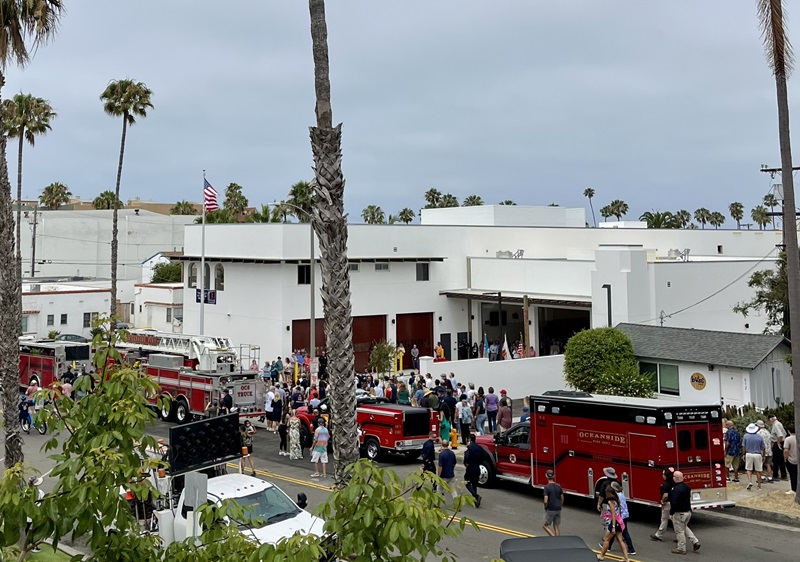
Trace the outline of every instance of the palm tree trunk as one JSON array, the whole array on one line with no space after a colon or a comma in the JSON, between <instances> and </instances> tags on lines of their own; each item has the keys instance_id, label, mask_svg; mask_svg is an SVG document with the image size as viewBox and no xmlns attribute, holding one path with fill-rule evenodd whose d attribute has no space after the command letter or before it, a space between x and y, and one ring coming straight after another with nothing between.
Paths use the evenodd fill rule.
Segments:
<instances>
[{"instance_id":1,"label":"palm tree trunk","mask_svg":"<svg viewBox=\"0 0 800 562\"><path fill-rule=\"evenodd\" d=\"M800 253L798 249L797 227L795 195L793 181L792 158L790 136L788 98L786 76L784 72L775 72L778 113L779 138L784 196L783 217L783 235L787 260L788 293L790 337L793 350L800 350ZM793 396L795 406L800 404L800 368L797 372L792 368L794 381ZM800 408L795 407L795 428L800 427ZM800 504L800 486L794 500Z\"/></svg>"},{"instance_id":2,"label":"palm tree trunk","mask_svg":"<svg viewBox=\"0 0 800 562\"><path fill-rule=\"evenodd\" d=\"M359 459L356 420L356 406L353 388L354 366L354 351L352 337L351 295L347 251L348 231L343 202L345 182L341 167L341 124L333 129L331 104L326 21L324 0L309 0L315 80L317 126L310 128L316 187L313 202L313 226L318 238L320 252L321 290L328 357L329 389L332 405L332 435L334 447L334 465L336 485L342 487L347 483L345 468Z\"/></svg>"},{"instance_id":3,"label":"palm tree trunk","mask_svg":"<svg viewBox=\"0 0 800 562\"><path fill-rule=\"evenodd\" d=\"M21 208L22 186L22 160L24 141L24 126L20 132L19 138L18 155L17 182L17 191L16 226L16 255L21 267ZM20 270L18 274L21 280L23 274Z\"/></svg>"},{"instance_id":4,"label":"palm tree trunk","mask_svg":"<svg viewBox=\"0 0 800 562\"><path fill-rule=\"evenodd\" d=\"M7 139L6 135L0 135L0 359L0 381L2 388L3 419L5 430L5 467L10 468L15 464L24 460L23 447L17 411L17 405L19 389L19 344L18 340L21 330L21 288L18 273L22 264L15 257L14 246L14 219L11 200L11 190L6 157ZM4 74L0 70L0 90L4 84L5 80ZM0 131L5 129L0 122Z\"/></svg>"},{"instance_id":5,"label":"palm tree trunk","mask_svg":"<svg viewBox=\"0 0 800 562\"><path fill-rule=\"evenodd\" d=\"M127 124L127 114L123 115L123 124L119 159L115 190L115 199L113 202L113 210L111 252L111 299L110 308L111 330L114 330L115 325L113 320L117 315L117 273L118 251L118 204L120 196L120 188L126 138Z\"/></svg>"},{"instance_id":6,"label":"palm tree trunk","mask_svg":"<svg viewBox=\"0 0 800 562\"><path fill-rule=\"evenodd\" d=\"M597 223L595 213L593 209L592 197L589 198L590 207L593 219L594 227L597 227Z\"/></svg>"}]
</instances>

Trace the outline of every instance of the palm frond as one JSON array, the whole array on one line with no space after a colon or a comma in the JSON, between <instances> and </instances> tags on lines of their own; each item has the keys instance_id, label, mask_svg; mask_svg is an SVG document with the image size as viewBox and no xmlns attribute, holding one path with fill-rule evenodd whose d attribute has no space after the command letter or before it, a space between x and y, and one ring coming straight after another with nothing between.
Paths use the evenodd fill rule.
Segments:
<instances>
[{"instance_id":1,"label":"palm frond","mask_svg":"<svg viewBox=\"0 0 800 562\"><path fill-rule=\"evenodd\" d=\"M60 18L64 10L63 0L0 0L0 68L5 69L8 63L12 61L22 67L29 61L31 54L55 35Z\"/></svg>"},{"instance_id":2,"label":"palm frond","mask_svg":"<svg viewBox=\"0 0 800 562\"><path fill-rule=\"evenodd\" d=\"M767 61L774 74L781 74L787 77L791 74L794 63L794 54L788 36L786 25L785 7L782 0L757 0L757 8L765 51Z\"/></svg>"}]
</instances>

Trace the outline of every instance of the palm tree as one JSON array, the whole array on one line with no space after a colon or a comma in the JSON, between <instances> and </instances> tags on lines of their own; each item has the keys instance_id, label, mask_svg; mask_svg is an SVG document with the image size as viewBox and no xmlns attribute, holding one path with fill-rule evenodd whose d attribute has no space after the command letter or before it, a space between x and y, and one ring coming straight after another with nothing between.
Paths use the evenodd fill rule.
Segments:
<instances>
[{"instance_id":1,"label":"palm tree","mask_svg":"<svg viewBox=\"0 0 800 562\"><path fill-rule=\"evenodd\" d=\"M725 216L721 212L715 211L711 213L709 219L709 223L717 229L725 223Z\"/></svg>"},{"instance_id":2,"label":"palm tree","mask_svg":"<svg viewBox=\"0 0 800 562\"><path fill-rule=\"evenodd\" d=\"M691 213L684 209L677 211L674 215L676 220L680 228L687 228L691 222Z\"/></svg>"},{"instance_id":3,"label":"palm tree","mask_svg":"<svg viewBox=\"0 0 800 562\"><path fill-rule=\"evenodd\" d=\"M170 213L172 215L194 215L198 213L196 206L192 203L186 200L182 200L177 202L175 206L171 208Z\"/></svg>"},{"instance_id":4,"label":"palm tree","mask_svg":"<svg viewBox=\"0 0 800 562\"><path fill-rule=\"evenodd\" d=\"M658 229L662 229L679 228L679 222L670 210L665 212L655 211L647 211L640 216L639 220L647 223L647 228Z\"/></svg>"},{"instance_id":5,"label":"palm tree","mask_svg":"<svg viewBox=\"0 0 800 562\"><path fill-rule=\"evenodd\" d=\"M622 219L620 218L628 213L629 207L627 203L621 200L613 200L610 205L612 213L610 213L616 217L618 221Z\"/></svg>"},{"instance_id":6,"label":"palm tree","mask_svg":"<svg viewBox=\"0 0 800 562\"><path fill-rule=\"evenodd\" d=\"M387 218L387 223L391 225L400 222L399 218L395 215L389 214Z\"/></svg>"},{"instance_id":7,"label":"palm tree","mask_svg":"<svg viewBox=\"0 0 800 562\"><path fill-rule=\"evenodd\" d=\"M769 214L766 209L763 205L759 205L751 210L751 217L754 223L758 225L760 230L764 230L765 226L769 224L770 220Z\"/></svg>"},{"instance_id":8,"label":"palm tree","mask_svg":"<svg viewBox=\"0 0 800 562\"><path fill-rule=\"evenodd\" d=\"M763 201L764 206L769 207L770 210L770 214L773 230L776 228L775 223L774 207L778 206L779 203L774 193L769 193L764 196Z\"/></svg>"},{"instance_id":9,"label":"palm tree","mask_svg":"<svg viewBox=\"0 0 800 562\"><path fill-rule=\"evenodd\" d=\"M321 289L328 360L329 394L332 408L334 464L336 483L341 489L346 483L347 477L344 469L359 459L355 395L352 389L354 369L354 351L352 333L352 316L349 267L347 252L348 228L344 211L344 192L345 182L341 167L341 125L334 128L330 95L330 77L324 0L309 0L315 80L316 114L316 126L310 128L315 177L312 223L319 242L322 285Z\"/></svg>"},{"instance_id":10,"label":"palm tree","mask_svg":"<svg viewBox=\"0 0 800 562\"><path fill-rule=\"evenodd\" d=\"M459 207L459 203L457 198L453 195L449 193L442 195L440 206L442 208L446 208Z\"/></svg>"},{"instance_id":11,"label":"palm tree","mask_svg":"<svg viewBox=\"0 0 800 562\"><path fill-rule=\"evenodd\" d=\"M463 204L464 207L473 206L483 206L484 202L482 198L477 195L469 195L464 199Z\"/></svg>"},{"instance_id":12,"label":"palm tree","mask_svg":"<svg viewBox=\"0 0 800 562\"><path fill-rule=\"evenodd\" d=\"M302 212L289 207L289 214L295 216L300 223L307 223L312 212L313 190L311 184L305 181L300 181L291 186L286 202L302 210Z\"/></svg>"},{"instance_id":13,"label":"palm tree","mask_svg":"<svg viewBox=\"0 0 800 562\"><path fill-rule=\"evenodd\" d=\"M607 222L607 219L613 216L613 211L611 205L607 205L603 207L602 207L599 212L604 219L604 222Z\"/></svg>"},{"instance_id":14,"label":"palm tree","mask_svg":"<svg viewBox=\"0 0 800 562\"><path fill-rule=\"evenodd\" d=\"M737 229L741 229L741 221L744 217L744 205L740 202L732 202L729 206L729 213L732 219L736 221Z\"/></svg>"},{"instance_id":15,"label":"palm tree","mask_svg":"<svg viewBox=\"0 0 800 562\"><path fill-rule=\"evenodd\" d=\"M512 200L508 199L500 202L499 205L508 206L514 206L518 205Z\"/></svg>"},{"instance_id":16,"label":"palm tree","mask_svg":"<svg viewBox=\"0 0 800 562\"><path fill-rule=\"evenodd\" d=\"M704 225L708 223L711 216L711 212L705 208L698 208L694 213L694 219L700 224L702 229L704 229Z\"/></svg>"},{"instance_id":17,"label":"palm tree","mask_svg":"<svg viewBox=\"0 0 800 562\"><path fill-rule=\"evenodd\" d=\"M372 205L368 205L362 212L362 218L366 224L385 224L385 214L380 206Z\"/></svg>"},{"instance_id":18,"label":"palm tree","mask_svg":"<svg viewBox=\"0 0 800 562\"><path fill-rule=\"evenodd\" d=\"M120 202L120 188L127 131L127 126L135 124L137 117L146 118L147 110L154 107L151 102L152 92L144 83L129 79L123 79L110 82L100 96L106 115L122 118L122 132L114 196L116 198L112 200L113 210L111 250L111 287L110 318L115 318L117 314L117 272L118 250L118 214L119 202L114 206L113 201Z\"/></svg>"},{"instance_id":19,"label":"palm tree","mask_svg":"<svg viewBox=\"0 0 800 562\"><path fill-rule=\"evenodd\" d=\"M225 198L223 204L223 208L229 211L232 217L241 217L245 212L249 204L248 199L244 196L242 186L232 181L225 189Z\"/></svg>"},{"instance_id":20,"label":"palm tree","mask_svg":"<svg viewBox=\"0 0 800 562\"><path fill-rule=\"evenodd\" d=\"M252 213L247 216L246 222L253 223L267 223L272 222L272 214L270 210L268 205L261 203L260 210L256 210Z\"/></svg>"},{"instance_id":21,"label":"palm tree","mask_svg":"<svg viewBox=\"0 0 800 562\"><path fill-rule=\"evenodd\" d=\"M21 262L15 255L15 229L12 212L11 191L6 158L7 136L0 133L0 300L3 304L0 308L0 385L2 392L3 426L5 430L5 449L4 462L7 469L24 460L23 448L18 417L15 411L18 400L19 376L19 343L18 338L21 333ZM0 89L4 85L6 68L11 63L22 66L30 60L30 54L54 36L62 11L62 0L29 0L25 2L1 0L0 8ZM0 110L0 131L6 133L5 118Z\"/></svg>"},{"instance_id":22,"label":"palm tree","mask_svg":"<svg viewBox=\"0 0 800 562\"><path fill-rule=\"evenodd\" d=\"M589 187L584 190L583 194L589 201L594 224L595 227L597 227L596 217L593 208L592 198L594 197L595 193L595 189Z\"/></svg>"},{"instance_id":23,"label":"palm tree","mask_svg":"<svg viewBox=\"0 0 800 562\"><path fill-rule=\"evenodd\" d=\"M240 217L229 209L221 208L220 209L206 213L205 218L205 222L208 224L225 224L238 223ZM195 224L201 224L203 220L202 216L195 218Z\"/></svg>"},{"instance_id":24,"label":"palm tree","mask_svg":"<svg viewBox=\"0 0 800 562\"><path fill-rule=\"evenodd\" d=\"M19 93L10 100L3 100L2 110L4 114L4 126L9 138L18 138L17 187L16 230L17 250L17 258L21 261L21 214L23 155L24 140L34 147L36 135L44 135L51 129L50 122L56 115L48 101L31 95Z\"/></svg>"},{"instance_id":25,"label":"palm tree","mask_svg":"<svg viewBox=\"0 0 800 562\"><path fill-rule=\"evenodd\" d=\"M431 188L425 192L424 196L426 203L425 208L437 208L441 206L442 196L441 192L435 188Z\"/></svg>"},{"instance_id":26,"label":"palm tree","mask_svg":"<svg viewBox=\"0 0 800 562\"><path fill-rule=\"evenodd\" d=\"M796 221L796 206L793 179L793 169L790 136L787 79L793 64L791 47L788 40L782 0L758 0L758 10L768 63L774 73L777 95L779 139L784 197L783 208L783 241L787 258L788 297L790 325L795 327L790 333L791 345L800 350L800 299L800 255L798 248ZM800 369L793 371L794 384L793 389L794 405L800 404ZM795 427L800 427L800 408L795 408ZM800 487L795 494L795 502L800 504Z\"/></svg>"},{"instance_id":27,"label":"palm tree","mask_svg":"<svg viewBox=\"0 0 800 562\"><path fill-rule=\"evenodd\" d=\"M102 192L93 200L92 205L95 210L103 210L118 209L124 206L117 196L116 198L114 191L108 190Z\"/></svg>"},{"instance_id":28,"label":"palm tree","mask_svg":"<svg viewBox=\"0 0 800 562\"><path fill-rule=\"evenodd\" d=\"M53 182L44 188L39 198L40 204L46 208L52 210L56 210L70 201L72 194L64 183L58 182Z\"/></svg>"},{"instance_id":29,"label":"palm tree","mask_svg":"<svg viewBox=\"0 0 800 562\"><path fill-rule=\"evenodd\" d=\"M273 202L271 211L270 222L277 223L285 223L289 222L288 217L291 213L291 208L283 202Z\"/></svg>"},{"instance_id":30,"label":"palm tree","mask_svg":"<svg viewBox=\"0 0 800 562\"><path fill-rule=\"evenodd\" d=\"M409 208L405 208L398 212L397 219L405 224L409 224L415 218L415 214L413 210Z\"/></svg>"}]
</instances>

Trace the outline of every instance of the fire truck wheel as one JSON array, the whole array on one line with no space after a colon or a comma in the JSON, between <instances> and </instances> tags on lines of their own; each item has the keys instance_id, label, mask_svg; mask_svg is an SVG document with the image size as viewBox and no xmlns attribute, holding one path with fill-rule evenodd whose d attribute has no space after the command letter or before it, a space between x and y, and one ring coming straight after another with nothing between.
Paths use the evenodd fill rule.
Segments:
<instances>
[{"instance_id":1,"label":"fire truck wheel","mask_svg":"<svg viewBox=\"0 0 800 562\"><path fill-rule=\"evenodd\" d=\"M166 422L170 421L174 418L175 408L175 404L169 395L165 395L164 399L165 398L169 401L167 406L159 409L159 416L161 420Z\"/></svg>"},{"instance_id":2,"label":"fire truck wheel","mask_svg":"<svg viewBox=\"0 0 800 562\"><path fill-rule=\"evenodd\" d=\"M309 431L304 424L301 423L300 434L300 440L302 448L310 448L313 443L312 436Z\"/></svg>"},{"instance_id":3,"label":"fire truck wheel","mask_svg":"<svg viewBox=\"0 0 800 562\"><path fill-rule=\"evenodd\" d=\"M368 437L365 441L365 446L364 444L366 458L372 461L377 461L381 455L381 449L379 441L373 437Z\"/></svg>"},{"instance_id":4,"label":"fire truck wheel","mask_svg":"<svg viewBox=\"0 0 800 562\"><path fill-rule=\"evenodd\" d=\"M189 422L191 417L191 412L185 398L181 397L175 402L175 418L177 422L181 424Z\"/></svg>"},{"instance_id":5,"label":"fire truck wheel","mask_svg":"<svg viewBox=\"0 0 800 562\"><path fill-rule=\"evenodd\" d=\"M490 461L485 458L481 460L480 467L480 472L478 482L480 486L485 487L490 487L494 485L495 481L495 470Z\"/></svg>"}]
</instances>

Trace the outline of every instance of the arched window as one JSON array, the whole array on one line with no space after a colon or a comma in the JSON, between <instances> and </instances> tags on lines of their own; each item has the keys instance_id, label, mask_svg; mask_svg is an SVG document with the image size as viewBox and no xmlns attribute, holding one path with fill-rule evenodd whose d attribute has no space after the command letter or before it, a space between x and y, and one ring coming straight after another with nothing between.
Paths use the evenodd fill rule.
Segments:
<instances>
[{"instance_id":1,"label":"arched window","mask_svg":"<svg viewBox=\"0 0 800 562\"><path fill-rule=\"evenodd\" d=\"M190 288L197 288L197 282L198 268L196 263L189 263L188 286Z\"/></svg>"},{"instance_id":2,"label":"arched window","mask_svg":"<svg viewBox=\"0 0 800 562\"><path fill-rule=\"evenodd\" d=\"M210 266L207 262L204 267L203 284L203 288L207 290L210 289L210 284L211 286L210 279L211 275L210 274L211 268L210 270Z\"/></svg>"},{"instance_id":3,"label":"arched window","mask_svg":"<svg viewBox=\"0 0 800 562\"><path fill-rule=\"evenodd\" d=\"M215 287L216 291L224 291L224 268L222 264L216 264L215 269Z\"/></svg>"}]
</instances>

